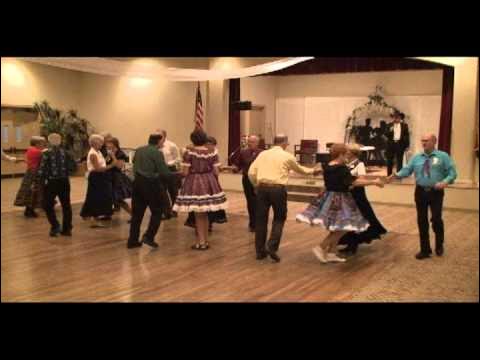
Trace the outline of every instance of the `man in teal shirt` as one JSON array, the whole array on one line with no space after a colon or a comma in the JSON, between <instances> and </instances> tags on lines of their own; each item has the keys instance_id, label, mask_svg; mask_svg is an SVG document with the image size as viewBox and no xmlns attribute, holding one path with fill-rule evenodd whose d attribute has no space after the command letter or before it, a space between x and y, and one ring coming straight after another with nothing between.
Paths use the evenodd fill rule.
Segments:
<instances>
[{"instance_id":1,"label":"man in teal shirt","mask_svg":"<svg viewBox=\"0 0 480 360\"><path fill-rule=\"evenodd\" d=\"M455 166L453 162L448 154L435 148L437 140L435 135L429 134L423 136L421 140L424 151L414 156L410 161L407 166L403 167L398 173L391 175L388 179L389 182L393 177L400 178L408 177L414 172L416 181L415 199L417 211L417 219L420 235L420 244L421 250L415 257L420 260L431 257L432 252L429 237L428 208L430 208L432 215L431 221L436 241L436 247L435 249L437 256L442 256L444 252L444 226L442 218L442 212L444 193L444 189L455 181L457 174Z\"/></svg>"}]
</instances>

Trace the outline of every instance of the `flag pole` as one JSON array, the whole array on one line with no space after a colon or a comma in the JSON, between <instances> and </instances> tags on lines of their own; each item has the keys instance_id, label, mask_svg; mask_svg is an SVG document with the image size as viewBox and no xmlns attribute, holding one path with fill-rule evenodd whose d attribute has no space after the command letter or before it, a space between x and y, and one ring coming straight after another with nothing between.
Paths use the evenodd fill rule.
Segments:
<instances>
[{"instance_id":1,"label":"flag pole","mask_svg":"<svg viewBox=\"0 0 480 360\"><path fill-rule=\"evenodd\" d=\"M197 89L195 95L194 113L194 130L197 130L199 127L196 120L196 116L198 103L198 94L200 90L200 83L198 80L197 85Z\"/></svg>"}]
</instances>

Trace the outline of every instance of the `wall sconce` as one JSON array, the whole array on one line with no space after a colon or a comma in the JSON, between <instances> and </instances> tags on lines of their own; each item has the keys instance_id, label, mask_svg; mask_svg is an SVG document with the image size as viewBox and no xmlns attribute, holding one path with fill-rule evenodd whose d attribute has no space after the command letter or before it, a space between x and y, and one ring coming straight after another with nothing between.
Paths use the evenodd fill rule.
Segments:
<instances>
[{"instance_id":1,"label":"wall sconce","mask_svg":"<svg viewBox=\"0 0 480 360\"><path fill-rule=\"evenodd\" d=\"M17 65L13 63L6 63L2 62L1 67L1 76L4 80L10 84L15 87L23 87L25 83L25 78L24 74L21 69L19 69Z\"/></svg>"},{"instance_id":2,"label":"wall sconce","mask_svg":"<svg viewBox=\"0 0 480 360\"><path fill-rule=\"evenodd\" d=\"M133 87L139 88L148 86L149 85L152 83L152 80L147 78L143 78L138 77L134 78L131 78L129 81L130 85Z\"/></svg>"}]
</instances>

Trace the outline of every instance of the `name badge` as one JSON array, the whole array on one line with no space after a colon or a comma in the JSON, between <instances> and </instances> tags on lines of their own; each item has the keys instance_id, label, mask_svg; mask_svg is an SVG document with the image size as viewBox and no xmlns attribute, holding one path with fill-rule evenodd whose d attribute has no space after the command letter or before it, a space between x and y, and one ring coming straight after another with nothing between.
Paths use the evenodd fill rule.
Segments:
<instances>
[{"instance_id":1,"label":"name badge","mask_svg":"<svg viewBox=\"0 0 480 360\"><path fill-rule=\"evenodd\" d=\"M440 160L436 157L434 157L432 161L433 166L434 165L438 165L440 162Z\"/></svg>"}]
</instances>

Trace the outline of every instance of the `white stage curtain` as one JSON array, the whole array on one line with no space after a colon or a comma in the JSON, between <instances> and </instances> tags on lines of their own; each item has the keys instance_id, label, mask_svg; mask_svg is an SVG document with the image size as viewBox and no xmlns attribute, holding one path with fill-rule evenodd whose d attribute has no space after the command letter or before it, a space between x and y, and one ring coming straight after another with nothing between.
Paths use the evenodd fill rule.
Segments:
<instances>
[{"instance_id":1,"label":"white stage curtain","mask_svg":"<svg viewBox=\"0 0 480 360\"><path fill-rule=\"evenodd\" d=\"M27 58L19 58L22 60L79 71L111 76L121 76L145 78L151 79L162 78L171 81L187 81L191 82L215 80L223 80L248 77L265 74L280 70L308 60L313 59L313 57L299 57L287 58L259 65L244 68L228 70L212 70L194 69L164 68L162 65L134 63L104 58L89 57L83 58L66 57L62 58L57 57L55 58L42 57L38 58L29 57Z\"/></svg>"}]
</instances>

